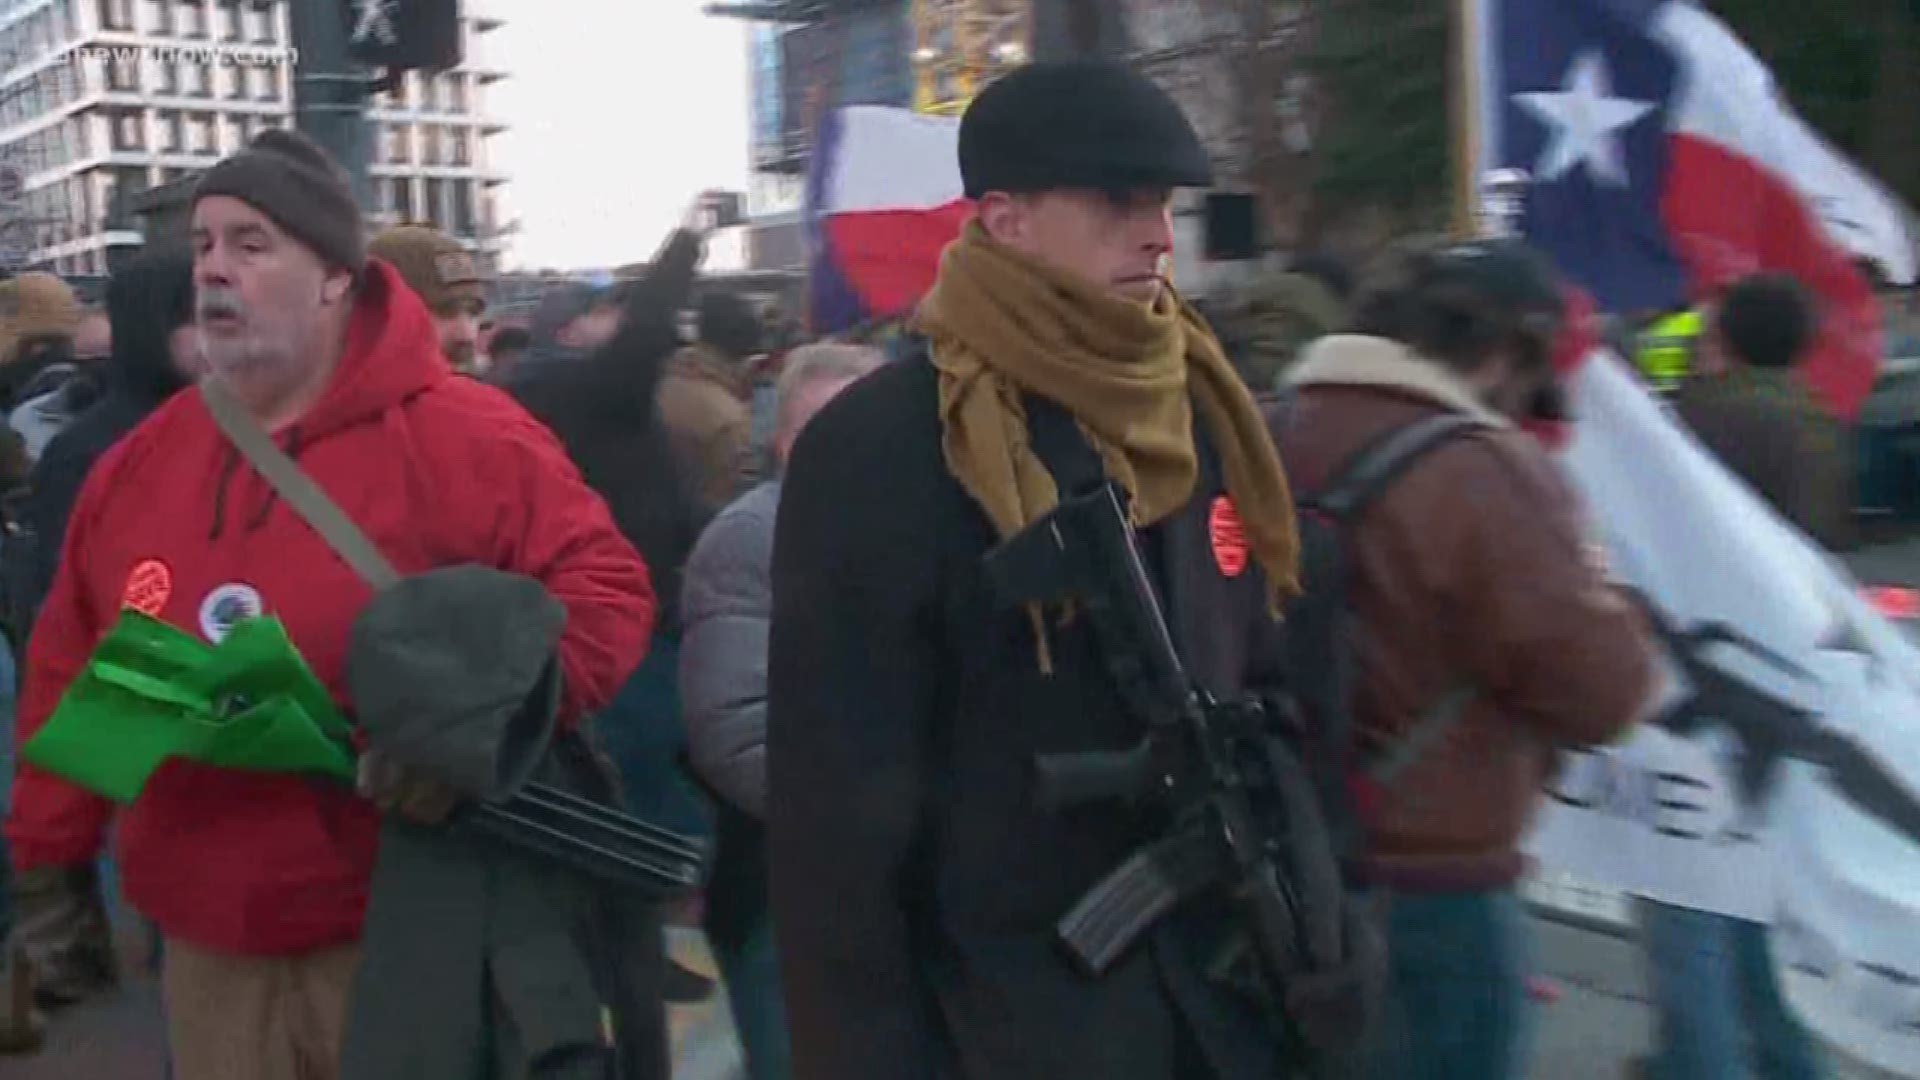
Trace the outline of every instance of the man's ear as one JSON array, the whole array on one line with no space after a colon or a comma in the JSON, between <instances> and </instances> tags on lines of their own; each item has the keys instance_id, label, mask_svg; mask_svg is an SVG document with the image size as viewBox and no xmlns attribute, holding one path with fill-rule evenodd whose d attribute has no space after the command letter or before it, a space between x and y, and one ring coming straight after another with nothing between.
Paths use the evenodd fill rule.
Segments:
<instances>
[{"instance_id":1,"label":"man's ear","mask_svg":"<svg viewBox=\"0 0 1920 1080\"><path fill-rule=\"evenodd\" d=\"M1024 206L1016 196L1003 192L988 192L981 197L977 204L976 211L983 228L990 237L1003 244L1018 244L1024 237L1026 222Z\"/></svg>"},{"instance_id":2,"label":"man's ear","mask_svg":"<svg viewBox=\"0 0 1920 1080\"><path fill-rule=\"evenodd\" d=\"M336 270L329 273L323 284L322 295L323 302L329 306L341 303L351 288L353 280L352 274L345 270Z\"/></svg>"}]
</instances>

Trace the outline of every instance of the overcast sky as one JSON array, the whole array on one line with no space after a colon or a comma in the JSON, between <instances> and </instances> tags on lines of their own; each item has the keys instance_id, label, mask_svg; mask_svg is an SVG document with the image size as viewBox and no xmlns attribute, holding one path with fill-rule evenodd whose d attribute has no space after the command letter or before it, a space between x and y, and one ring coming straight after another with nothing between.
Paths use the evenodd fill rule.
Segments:
<instances>
[{"instance_id":1,"label":"overcast sky","mask_svg":"<svg viewBox=\"0 0 1920 1080\"><path fill-rule=\"evenodd\" d=\"M490 141L494 163L510 173L502 218L519 218L522 231L510 240L510 268L603 268L647 258L699 190L710 187L744 189L747 173L748 98L745 24L735 21L702 15L702 0L480 0L507 23L483 38L489 57L511 77L488 88L488 111L512 128Z\"/></svg>"}]
</instances>

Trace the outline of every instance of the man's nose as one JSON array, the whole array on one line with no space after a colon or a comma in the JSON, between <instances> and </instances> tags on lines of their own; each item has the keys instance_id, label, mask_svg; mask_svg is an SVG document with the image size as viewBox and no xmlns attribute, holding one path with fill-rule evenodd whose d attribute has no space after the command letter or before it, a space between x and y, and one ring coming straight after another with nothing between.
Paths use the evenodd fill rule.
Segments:
<instances>
[{"instance_id":1,"label":"man's nose","mask_svg":"<svg viewBox=\"0 0 1920 1080\"><path fill-rule=\"evenodd\" d=\"M212 243L196 254L193 262L194 280L197 286L225 286L231 282L230 262L222 244Z\"/></svg>"},{"instance_id":2,"label":"man's nose","mask_svg":"<svg viewBox=\"0 0 1920 1080\"><path fill-rule=\"evenodd\" d=\"M1172 212L1169 206L1141 213L1138 225L1141 247L1152 254L1161 255L1171 252L1173 245L1173 227Z\"/></svg>"}]
</instances>

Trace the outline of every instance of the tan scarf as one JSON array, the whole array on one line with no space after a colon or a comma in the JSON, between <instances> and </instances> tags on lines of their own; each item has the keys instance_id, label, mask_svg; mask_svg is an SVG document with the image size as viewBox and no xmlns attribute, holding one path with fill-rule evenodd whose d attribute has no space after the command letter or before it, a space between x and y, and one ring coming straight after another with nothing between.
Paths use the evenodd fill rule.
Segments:
<instances>
[{"instance_id":1,"label":"tan scarf","mask_svg":"<svg viewBox=\"0 0 1920 1080\"><path fill-rule=\"evenodd\" d=\"M1008 538L1058 506L1056 481L1029 446L1023 391L1056 401L1073 415L1111 477L1129 494L1134 524L1148 526L1179 510L1191 499L1199 470L1191 429L1195 403L1221 460L1226 487L1241 519L1253 555L1267 577L1273 607L1297 590L1298 540L1291 493L1263 418L1209 329L1169 287L1152 306L1119 298L994 242L975 221L943 254L938 280L917 311L916 326L929 337L938 386L947 467L988 515L1000 537Z\"/></svg>"}]
</instances>

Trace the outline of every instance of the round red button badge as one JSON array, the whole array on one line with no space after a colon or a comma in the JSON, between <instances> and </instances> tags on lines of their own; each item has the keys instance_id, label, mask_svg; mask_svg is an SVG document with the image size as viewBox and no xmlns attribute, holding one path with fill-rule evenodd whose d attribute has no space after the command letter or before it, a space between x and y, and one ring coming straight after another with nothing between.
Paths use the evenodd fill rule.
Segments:
<instances>
[{"instance_id":1,"label":"round red button badge","mask_svg":"<svg viewBox=\"0 0 1920 1080\"><path fill-rule=\"evenodd\" d=\"M1216 498L1212 504L1209 523L1211 546L1216 563L1223 575L1230 578L1238 577L1246 568L1249 556L1249 546L1242 522L1231 500L1223 495Z\"/></svg>"},{"instance_id":2,"label":"round red button badge","mask_svg":"<svg viewBox=\"0 0 1920 1080\"><path fill-rule=\"evenodd\" d=\"M167 565L158 560L148 559L137 564L129 575L123 594L123 605L150 617L158 617L170 598L173 588L171 573Z\"/></svg>"}]
</instances>

